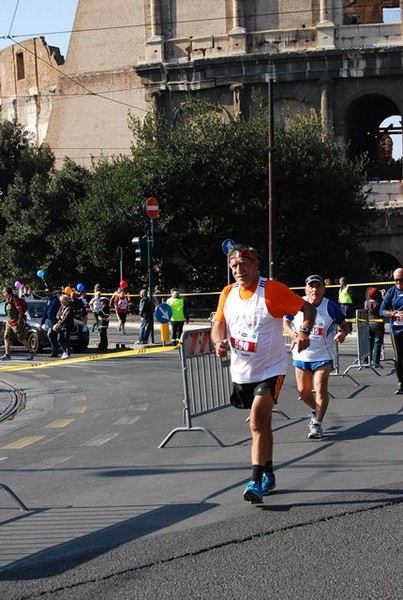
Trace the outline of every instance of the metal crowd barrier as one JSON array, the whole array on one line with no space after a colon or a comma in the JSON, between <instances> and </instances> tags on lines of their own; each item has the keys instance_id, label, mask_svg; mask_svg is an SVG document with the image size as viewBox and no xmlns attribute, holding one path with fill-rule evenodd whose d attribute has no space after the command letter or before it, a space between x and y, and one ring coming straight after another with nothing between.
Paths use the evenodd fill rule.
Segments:
<instances>
[{"instance_id":1,"label":"metal crowd barrier","mask_svg":"<svg viewBox=\"0 0 403 600\"><path fill-rule=\"evenodd\" d=\"M357 359L345 369L344 374L348 374L349 370L356 368L360 370L367 368L371 369L380 377L380 373L372 366L371 362L370 341L368 311L365 309L356 310L357 343Z\"/></svg>"},{"instance_id":2,"label":"metal crowd barrier","mask_svg":"<svg viewBox=\"0 0 403 600\"><path fill-rule=\"evenodd\" d=\"M230 406L230 397L232 390L232 382L230 372L230 359L217 357L210 341L211 327L186 331L182 335L180 349L184 395L184 402L183 416L184 426L173 429L160 444L158 448L163 448L174 435L179 432L202 431L209 435L220 447L225 446L209 428L192 425L192 417L200 416ZM282 414L286 419L290 418L282 411L274 407L273 411Z\"/></svg>"},{"instance_id":3,"label":"metal crowd barrier","mask_svg":"<svg viewBox=\"0 0 403 600\"><path fill-rule=\"evenodd\" d=\"M229 368L229 358L221 358L217 357L211 345L210 338L211 328L202 328L186 331L182 335L180 349L184 395L184 401L183 418L185 426L174 428L166 437L158 447L163 448L174 435L179 432L201 431L207 433L220 447L224 446L220 439L206 427L193 426L192 418L230 406L230 397L232 386Z\"/></svg>"}]
</instances>

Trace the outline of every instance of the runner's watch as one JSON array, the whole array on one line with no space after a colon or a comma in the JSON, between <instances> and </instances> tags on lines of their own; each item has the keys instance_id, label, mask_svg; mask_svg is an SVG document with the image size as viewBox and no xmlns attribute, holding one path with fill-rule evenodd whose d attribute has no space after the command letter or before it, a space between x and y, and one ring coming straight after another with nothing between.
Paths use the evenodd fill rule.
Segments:
<instances>
[{"instance_id":1,"label":"runner's watch","mask_svg":"<svg viewBox=\"0 0 403 600\"><path fill-rule=\"evenodd\" d=\"M299 332L302 333L304 333L308 335L310 334L310 329L306 327L302 326L299 328Z\"/></svg>"}]
</instances>

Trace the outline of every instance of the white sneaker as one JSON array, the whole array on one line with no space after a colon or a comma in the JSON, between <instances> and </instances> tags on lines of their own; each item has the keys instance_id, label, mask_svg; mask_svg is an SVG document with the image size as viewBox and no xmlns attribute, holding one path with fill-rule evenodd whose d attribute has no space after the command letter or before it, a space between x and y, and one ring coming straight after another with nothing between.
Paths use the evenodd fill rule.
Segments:
<instances>
[{"instance_id":1,"label":"white sneaker","mask_svg":"<svg viewBox=\"0 0 403 600\"><path fill-rule=\"evenodd\" d=\"M61 359L66 359L70 358L70 354L66 353L68 352L63 352L62 357L61 355Z\"/></svg>"},{"instance_id":2,"label":"white sneaker","mask_svg":"<svg viewBox=\"0 0 403 600\"><path fill-rule=\"evenodd\" d=\"M312 422L310 426L310 430L308 436L309 439L320 439L323 437L323 433L322 426L321 424L316 422Z\"/></svg>"}]
</instances>

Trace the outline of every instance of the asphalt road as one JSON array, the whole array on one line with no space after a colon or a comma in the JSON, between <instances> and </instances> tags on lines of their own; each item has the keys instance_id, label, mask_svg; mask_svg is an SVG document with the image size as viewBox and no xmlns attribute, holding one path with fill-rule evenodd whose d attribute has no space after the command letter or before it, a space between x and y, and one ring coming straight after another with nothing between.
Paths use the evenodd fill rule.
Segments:
<instances>
[{"instance_id":1,"label":"asphalt road","mask_svg":"<svg viewBox=\"0 0 403 600\"><path fill-rule=\"evenodd\" d=\"M173 428L182 425L183 392L178 350L152 348L146 353L115 350L115 346L123 336L111 330L112 352L107 356L88 355L49 366L37 365L0 372L0 380L25 390L27 407L12 420L0 424L0 482L10 487L30 510L23 513L6 493L0 490L0 595L6 599L137 599L302 598L401 599L403 535L401 522L403 501L401 455L403 396L394 396L395 380L389 343L386 348L380 376L370 369L350 371L352 377L332 377L331 384L332 399L325 423L325 439L307 440L309 416L303 404L297 401L291 369L282 391L279 407L290 417L274 414L277 490L259 507L242 501L242 490L249 477L250 438L244 412L229 408L196 418L197 424L210 428L225 445L221 448L202 432L180 432L162 450L157 446ZM351 338L342 348L341 370L354 363L356 340ZM126 344L134 341L136 325L131 324ZM12 367L25 362L14 358Z\"/></svg>"}]
</instances>

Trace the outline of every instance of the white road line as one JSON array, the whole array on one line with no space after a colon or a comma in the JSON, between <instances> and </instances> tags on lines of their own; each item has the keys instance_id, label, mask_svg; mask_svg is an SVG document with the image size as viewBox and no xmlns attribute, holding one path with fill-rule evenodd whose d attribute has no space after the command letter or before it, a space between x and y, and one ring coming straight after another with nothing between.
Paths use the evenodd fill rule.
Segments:
<instances>
[{"instance_id":1,"label":"white road line","mask_svg":"<svg viewBox=\"0 0 403 600\"><path fill-rule=\"evenodd\" d=\"M55 457L44 459L44 460L27 466L26 469L39 470L46 470L61 464L73 458L71 455L67 457Z\"/></svg>"},{"instance_id":2,"label":"white road line","mask_svg":"<svg viewBox=\"0 0 403 600\"><path fill-rule=\"evenodd\" d=\"M87 441L82 444L79 445L81 446L100 446L108 442L113 439L119 435L119 433L115 433L113 434L107 434L93 438L92 439Z\"/></svg>"},{"instance_id":3,"label":"white road line","mask_svg":"<svg viewBox=\"0 0 403 600\"><path fill-rule=\"evenodd\" d=\"M118 420L114 422L114 425L129 425L133 424L137 421L138 421L140 417L136 416L138 417L123 417Z\"/></svg>"}]
</instances>

